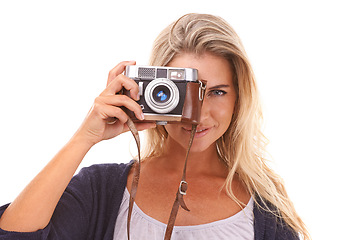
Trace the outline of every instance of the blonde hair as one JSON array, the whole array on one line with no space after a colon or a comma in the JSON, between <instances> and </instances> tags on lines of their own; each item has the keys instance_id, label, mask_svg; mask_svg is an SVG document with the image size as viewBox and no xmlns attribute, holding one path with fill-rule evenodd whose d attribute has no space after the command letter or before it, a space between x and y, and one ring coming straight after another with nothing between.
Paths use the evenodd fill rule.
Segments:
<instances>
[{"instance_id":1,"label":"blonde hair","mask_svg":"<svg viewBox=\"0 0 360 240\"><path fill-rule=\"evenodd\" d=\"M227 165L229 172L224 186L228 195L241 206L242 204L235 196L232 190L232 180L238 178L243 181L248 190L253 196L259 206L258 199L262 202L266 209L282 219L296 232L302 235L304 239L311 239L306 227L296 212L287 194L282 180L273 170L269 168L264 157L266 139L261 131L262 115L258 90L252 68L240 39L234 30L226 21L216 16L204 14L187 14L182 17L162 31L155 41L150 59L150 65L166 66L174 57L182 53L192 53L200 55L206 52L223 57L228 60L234 73L233 77L234 85L238 95L236 106L232 120L228 129L220 139L216 141L218 155ZM147 143L144 156L149 157L160 156L162 152L167 133L163 125L147 131ZM272 204L278 210L272 211L267 203Z\"/></svg>"}]
</instances>

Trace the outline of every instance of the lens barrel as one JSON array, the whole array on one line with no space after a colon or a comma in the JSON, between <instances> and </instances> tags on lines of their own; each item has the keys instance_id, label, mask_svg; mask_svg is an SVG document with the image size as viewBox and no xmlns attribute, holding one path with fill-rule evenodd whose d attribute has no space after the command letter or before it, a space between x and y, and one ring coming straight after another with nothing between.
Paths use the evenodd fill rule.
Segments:
<instances>
[{"instance_id":1,"label":"lens barrel","mask_svg":"<svg viewBox=\"0 0 360 240\"><path fill-rule=\"evenodd\" d=\"M146 103L154 112L159 113L169 113L178 105L179 101L179 92L178 88L174 82L168 79L162 78L158 79L155 79L150 82L145 89L145 93L144 95Z\"/></svg>"}]
</instances>

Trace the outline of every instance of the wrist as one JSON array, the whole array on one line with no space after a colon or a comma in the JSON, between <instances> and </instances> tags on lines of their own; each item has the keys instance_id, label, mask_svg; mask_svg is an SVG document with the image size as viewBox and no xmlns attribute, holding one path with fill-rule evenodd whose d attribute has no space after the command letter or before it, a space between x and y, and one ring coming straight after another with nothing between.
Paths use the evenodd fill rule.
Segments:
<instances>
[{"instance_id":1,"label":"wrist","mask_svg":"<svg viewBox=\"0 0 360 240\"><path fill-rule=\"evenodd\" d=\"M86 153L97 143L95 143L91 141L87 138L78 132L73 135L73 136L69 141L67 144L75 147L80 150L81 150L85 153Z\"/></svg>"}]
</instances>

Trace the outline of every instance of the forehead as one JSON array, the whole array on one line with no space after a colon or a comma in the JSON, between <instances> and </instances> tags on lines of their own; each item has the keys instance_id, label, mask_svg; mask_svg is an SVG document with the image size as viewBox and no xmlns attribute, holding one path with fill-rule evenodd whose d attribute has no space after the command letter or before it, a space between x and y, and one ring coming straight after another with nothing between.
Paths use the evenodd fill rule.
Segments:
<instances>
[{"instance_id":1,"label":"forehead","mask_svg":"<svg viewBox=\"0 0 360 240\"><path fill-rule=\"evenodd\" d=\"M198 70L198 76L200 80L206 80L208 87L224 84L232 86L233 85L232 80L233 73L231 67L229 63L225 58L221 57L208 53L206 53L199 55L188 53L184 53L175 57L167 66L174 67L194 68Z\"/></svg>"}]
</instances>

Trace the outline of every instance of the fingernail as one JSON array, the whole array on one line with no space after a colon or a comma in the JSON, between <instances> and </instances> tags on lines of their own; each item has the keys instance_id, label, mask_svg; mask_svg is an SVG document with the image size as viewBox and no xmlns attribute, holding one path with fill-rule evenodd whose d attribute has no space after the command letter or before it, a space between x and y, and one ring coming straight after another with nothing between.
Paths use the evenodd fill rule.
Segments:
<instances>
[{"instance_id":1,"label":"fingernail","mask_svg":"<svg viewBox=\"0 0 360 240\"><path fill-rule=\"evenodd\" d=\"M140 118L140 120L144 120L145 118L144 113L141 113Z\"/></svg>"},{"instance_id":2,"label":"fingernail","mask_svg":"<svg viewBox=\"0 0 360 240\"><path fill-rule=\"evenodd\" d=\"M136 100L139 101L140 99L140 93L138 93L136 97Z\"/></svg>"}]
</instances>

